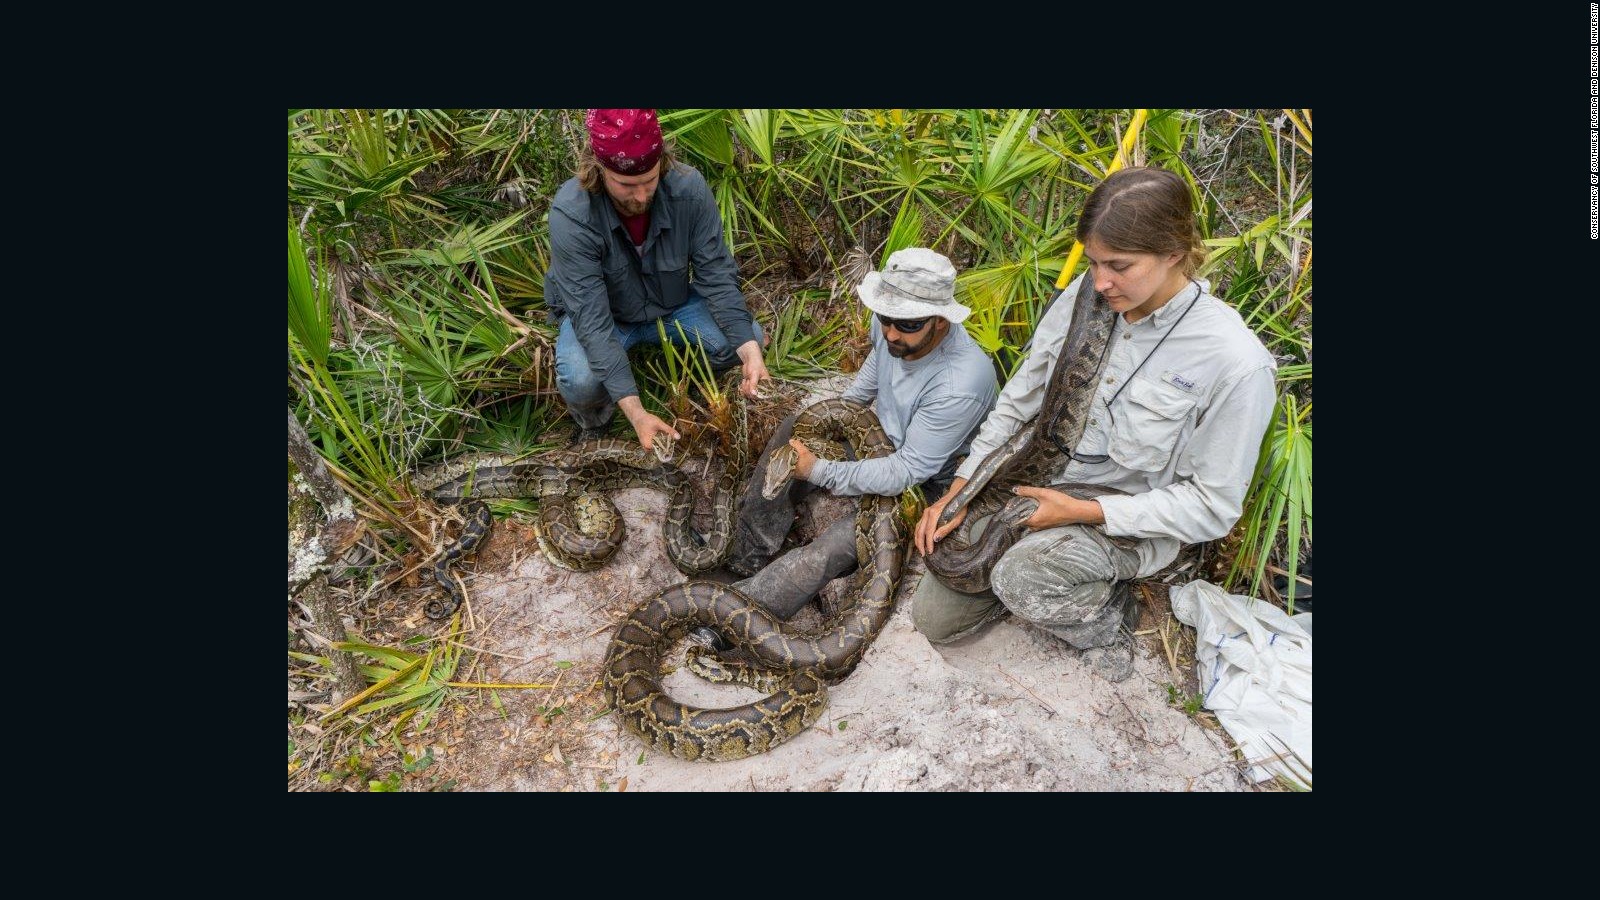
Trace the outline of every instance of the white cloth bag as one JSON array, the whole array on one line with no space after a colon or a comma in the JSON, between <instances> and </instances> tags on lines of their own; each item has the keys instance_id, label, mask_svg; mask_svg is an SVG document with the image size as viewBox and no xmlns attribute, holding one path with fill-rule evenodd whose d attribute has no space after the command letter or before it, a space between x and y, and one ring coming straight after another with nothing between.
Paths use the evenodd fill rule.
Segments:
<instances>
[{"instance_id":1,"label":"white cloth bag","mask_svg":"<svg viewBox=\"0 0 1600 900\"><path fill-rule=\"evenodd\" d=\"M1258 783L1278 773L1307 788L1305 775L1312 763L1312 613L1290 616L1270 603L1228 593L1208 582L1197 580L1173 589L1170 595L1174 616L1197 631L1197 667L1204 706L1217 714L1218 720L1246 755L1252 778Z\"/></svg>"}]
</instances>

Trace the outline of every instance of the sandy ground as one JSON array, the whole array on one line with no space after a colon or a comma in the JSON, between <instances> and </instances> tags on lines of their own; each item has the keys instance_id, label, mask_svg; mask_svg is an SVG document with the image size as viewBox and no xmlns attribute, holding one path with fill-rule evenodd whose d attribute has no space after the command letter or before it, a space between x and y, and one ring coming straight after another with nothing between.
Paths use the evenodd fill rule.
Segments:
<instances>
[{"instance_id":1,"label":"sandy ground","mask_svg":"<svg viewBox=\"0 0 1600 900\"><path fill-rule=\"evenodd\" d=\"M467 576L475 627L467 642L482 649L470 675L477 682L553 684L547 688L468 692L441 719L433 741L443 769L465 790L690 791L809 790L1246 790L1225 734L1206 727L1167 702L1171 670L1152 637L1141 639L1133 678L1113 685L1088 672L1075 651L1043 632L1008 618L963 641L936 648L910 626L909 598L923 572L919 557L910 564L900 586L898 609L853 675L830 690L829 708L816 726L765 755L726 763L690 763L650 750L607 711L600 683L601 664L615 625L636 605L683 578L664 556L659 529L667 501L656 491L633 488L612 495L631 527L618 556L597 572L575 573L553 567L541 556L527 528L502 521ZM664 681L685 702L711 706L737 705L758 696L748 688L706 684L680 668ZM803 521L828 521L851 510L851 501L827 498L802 506ZM814 606L800 613L816 621Z\"/></svg>"},{"instance_id":2,"label":"sandy ground","mask_svg":"<svg viewBox=\"0 0 1600 900\"><path fill-rule=\"evenodd\" d=\"M925 569L914 554L901 578L896 611L851 677L830 689L828 709L809 731L757 758L721 763L686 762L649 749L608 711L601 685L601 664L615 627L634 607L685 578L666 558L661 533L667 498L651 489L628 489L611 494L629 529L615 558L596 571L579 574L552 566L539 551L528 525L500 520L475 561L461 568L469 590L470 630L461 640L479 651L456 681L539 686L457 691L428 730L406 736L418 756L428 747L437 761L426 780L475 791L832 791L1249 790L1227 736L1207 714L1192 718L1171 702L1168 684L1193 691L1192 655L1169 658L1164 648L1180 643L1162 594L1143 611L1133 677L1114 685L1089 672L1076 651L1046 633L1007 617L961 642L935 647L911 627L910 599ZM739 705L759 696L742 686L712 685L679 668L663 680L675 698L711 707ZM390 622L379 642L437 630L420 613L427 590L402 591L376 620ZM798 535L803 541L839 517L853 515L854 501L819 494L801 504ZM837 394L849 377L815 384L802 402ZM821 620L813 603L794 622L807 627ZM1154 632L1164 625L1171 638L1165 645ZM843 591L849 579L838 579L826 590Z\"/></svg>"}]
</instances>

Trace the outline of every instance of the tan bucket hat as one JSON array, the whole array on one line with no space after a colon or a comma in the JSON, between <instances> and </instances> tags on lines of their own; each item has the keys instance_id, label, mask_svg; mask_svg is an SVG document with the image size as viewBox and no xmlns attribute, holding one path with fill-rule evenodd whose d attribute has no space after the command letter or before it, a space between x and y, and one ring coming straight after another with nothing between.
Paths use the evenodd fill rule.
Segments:
<instances>
[{"instance_id":1,"label":"tan bucket hat","mask_svg":"<svg viewBox=\"0 0 1600 900\"><path fill-rule=\"evenodd\" d=\"M910 320L938 316L958 324L970 315L972 309L954 301L956 271L949 259L927 248L906 248L891 254L883 270L869 273L857 288L864 306L889 318Z\"/></svg>"}]
</instances>

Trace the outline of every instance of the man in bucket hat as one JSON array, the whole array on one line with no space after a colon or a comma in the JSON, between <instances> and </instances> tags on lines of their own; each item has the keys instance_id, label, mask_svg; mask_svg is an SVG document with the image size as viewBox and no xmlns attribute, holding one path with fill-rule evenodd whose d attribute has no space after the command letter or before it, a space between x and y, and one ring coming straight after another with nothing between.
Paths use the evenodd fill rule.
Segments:
<instances>
[{"instance_id":1,"label":"man in bucket hat","mask_svg":"<svg viewBox=\"0 0 1600 900\"><path fill-rule=\"evenodd\" d=\"M692 168L675 162L653 109L593 109L585 115L587 138L580 152L576 175L560 187L550 209L551 262L545 280L546 303L560 322L556 350L557 387L579 427L573 441L602 436L620 406L644 448L651 448L656 434L679 436L670 425L643 408L625 352L634 345L659 342L658 320L671 340L678 341L680 324L690 343L700 343L717 370L742 365L741 391L754 398L758 381L769 377L762 355L763 336L739 288L737 268L725 242L716 203L703 177Z\"/></svg>"},{"instance_id":2,"label":"man in bucket hat","mask_svg":"<svg viewBox=\"0 0 1600 900\"><path fill-rule=\"evenodd\" d=\"M829 580L849 572L857 564L852 517L843 518L806 545L769 564L795 519L795 503L818 486L845 497L867 494L894 496L917 484L930 499L943 495L967 446L996 399L997 378L990 359L960 325L972 311L955 300L956 269L946 257L926 248L909 248L892 253L882 271L868 274L857 290L864 306L874 313L870 328L873 350L841 398L875 405L875 412L897 451L883 458L854 461L832 461L817 458L803 443L791 437L794 415L782 422L767 446L741 502L738 531L728 569L747 578L734 584L783 619L795 615ZM794 446L799 456L794 482L786 493L770 502L761 496L761 476L771 455L786 442ZM711 629L700 629L694 637L713 646L721 643Z\"/></svg>"}]
</instances>

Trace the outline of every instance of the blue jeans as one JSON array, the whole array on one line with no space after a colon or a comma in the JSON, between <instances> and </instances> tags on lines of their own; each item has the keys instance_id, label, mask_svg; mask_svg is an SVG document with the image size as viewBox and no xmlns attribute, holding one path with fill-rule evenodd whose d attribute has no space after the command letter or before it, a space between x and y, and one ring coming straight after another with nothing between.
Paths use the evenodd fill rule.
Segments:
<instances>
[{"instance_id":1,"label":"blue jeans","mask_svg":"<svg viewBox=\"0 0 1600 900\"><path fill-rule=\"evenodd\" d=\"M580 428L597 429L608 426L614 414L614 404L575 334L570 316L563 316L555 349L557 388ZM722 370L740 363L735 348L715 323L702 297L691 289L688 302L659 319L673 344L680 347L693 346L698 336L714 369ZM635 324L614 323L614 333L625 351L641 344L659 345L659 335L655 321ZM752 317L753 332L758 345L763 339L763 329ZM680 323L690 343L686 346L676 330Z\"/></svg>"}]
</instances>

